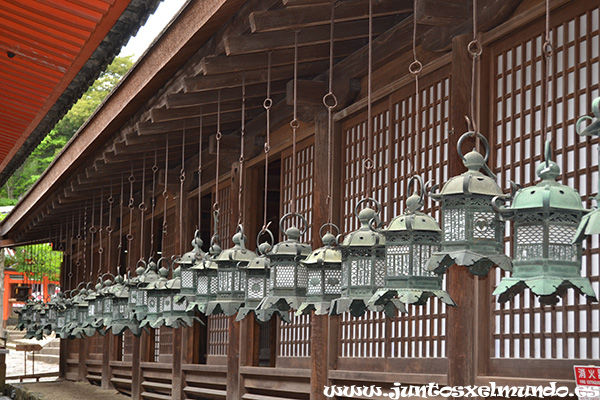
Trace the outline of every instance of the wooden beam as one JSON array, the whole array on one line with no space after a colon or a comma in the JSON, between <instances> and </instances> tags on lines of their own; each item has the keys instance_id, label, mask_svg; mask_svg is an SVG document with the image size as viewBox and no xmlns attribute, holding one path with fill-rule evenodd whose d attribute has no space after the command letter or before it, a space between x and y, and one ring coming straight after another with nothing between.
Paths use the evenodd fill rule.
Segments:
<instances>
[{"instance_id":1,"label":"wooden beam","mask_svg":"<svg viewBox=\"0 0 600 400\"><path fill-rule=\"evenodd\" d=\"M245 54L225 56L221 55L217 56L206 56L201 62L201 70L206 75L229 73L247 71L257 69L264 69L267 65L267 57L262 53L253 53L249 54ZM304 63L324 60L328 60L329 54L329 43L324 43L311 46L306 46L298 48L298 59ZM337 42L334 47L334 58L345 57L358 49L364 45L364 39L354 39ZM292 65L294 61L294 50L290 48L278 50L273 52L271 58L272 67L278 67L286 65Z\"/></svg>"},{"instance_id":2,"label":"wooden beam","mask_svg":"<svg viewBox=\"0 0 600 400\"><path fill-rule=\"evenodd\" d=\"M233 134L231 135L222 135L220 142L220 153L223 154L230 153L235 154L239 154L240 143L240 136ZM216 134L209 136L208 153L212 155L216 155L216 145L217 141L216 138Z\"/></svg>"},{"instance_id":3,"label":"wooden beam","mask_svg":"<svg viewBox=\"0 0 600 400\"><path fill-rule=\"evenodd\" d=\"M329 25L331 18L331 3L300 5L277 10L261 11L252 12L249 17L251 30L253 33L297 29L303 29L309 27L321 25ZM369 14L369 0L347 0L337 4L334 11L336 24L349 21L367 19ZM373 3L372 9L373 17L378 17L413 12L413 0L381 0Z\"/></svg>"},{"instance_id":4,"label":"wooden beam","mask_svg":"<svg viewBox=\"0 0 600 400\"><path fill-rule=\"evenodd\" d=\"M460 0L421 0L416 2L416 7L415 11L417 23L424 25L446 25L459 23L470 19L471 3Z\"/></svg>"},{"instance_id":5,"label":"wooden beam","mask_svg":"<svg viewBox=\"0 0 600 400\"><path fill-rule=\"evenodd\" d=\"M268 75L266 67L264 69L248 71L244 73L231 73L219 75L189 77L184 80L188 91L211 91L228 88L241 87L243 79L248 84L267 82ZM300 77L309 76L314 76L319 74L328 67L328 61L319 61L321 62L303 63L299 63L298 68L298 74ZM271 81L284 80L289 80L293 75L293 65L271 68ZM265 60L268 58L265 53Z\"/></svg>"},{"instance_id":6,"label":"wooden beam","mask_svg":"<svg viewBox=\"0 0 600 400\"><path fill-rule=\"evenodd\" d=\"M294 48L294 32L288 29L288 30L241 35L239 36L230 36L225 39L226 49L226 55L244 54L257 52L274 51L279 49ZM364 21L351 21L337 24L334 31L334 42L368 37L368 24ZM306 28L298 35L298 42L299 46L303 46L329 43L330 39L330 27L326 25ZM393 26L398 21L396 17L392 16L373 18L373 35L376 36L384 32Z\"/></svg>"},{"instance_id":7,"label":"wooden beam","mask_svg":"<svg viewBox=\"0 0 600 400\"><path fill-rule=\"evenodd\" d=\"M298 106L323 106L323 97L328 91L328 84L325 82L310 80L297 80L297 97L296 101ZM294 100L293 96L294 92L294 80L288 82L287 88L286 101L288 105L294 105Z\"/></svg>"},{"instance_id":8,"label":"wooden beam","mask_svg":"<svg viewBox=\"0 0 600 400\"><path fill-rule=\"evenodd\" d=\"M172 109L167 107L154 108L151 112L152 120L154 122L160 122L203 116L203 118L216 115L218 111L218 106L214 102L203 106L181 107ZM220 112L224 113L237 112L241 112L241 92L239 98L235 100L226 102L221 101ZM246 99L246 110L251 110L259 108L263 108L263 99L259 97Z\"/></svg>"},{"instance_id":9,"label":"wooden beam","mask_svg":"<svg viewBox=\"0 0 600 400\"><path fill-rule=\"evenodd\" d=\"M218 99L218 91L207 91L195 92L189 91L186 93L179 93L168 95L166 104L170 108L197 106L207 105L217 103ZM266 83L262 82L257 84L246 85L246 96L248 99L253 97L264 98L266 93ZM221 101L225 102L239 99L241 92L238 86L233 88L226 88L221 90ZM280 94L285 92L286 81L274 81L271 85L271 91L272 95Z\"/></svg>"}]
</instances>

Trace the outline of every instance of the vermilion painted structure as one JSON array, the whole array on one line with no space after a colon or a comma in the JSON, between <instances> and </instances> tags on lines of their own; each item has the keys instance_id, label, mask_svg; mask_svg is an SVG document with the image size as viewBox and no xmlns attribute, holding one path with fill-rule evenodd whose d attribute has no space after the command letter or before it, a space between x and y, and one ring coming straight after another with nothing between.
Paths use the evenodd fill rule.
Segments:
<instances>
[{"instance_id":1,"label":"vermilion painted structure","mask_svg":"<svg viewBox=\"0 0 600 400\"><path fill-rule=\"evenodd\" d=\"M6 321L10 318L14 310L24 304L26 297L33 294L45 298L55 293L55 288L59 286L59 281L52 281L47 277L43 277L42 281L28 279L24 273L8 269L4 273L4 293L2 301L2 305L4 312L4 321L2 321L6 326Z\"/></svg>"}]
</instances>

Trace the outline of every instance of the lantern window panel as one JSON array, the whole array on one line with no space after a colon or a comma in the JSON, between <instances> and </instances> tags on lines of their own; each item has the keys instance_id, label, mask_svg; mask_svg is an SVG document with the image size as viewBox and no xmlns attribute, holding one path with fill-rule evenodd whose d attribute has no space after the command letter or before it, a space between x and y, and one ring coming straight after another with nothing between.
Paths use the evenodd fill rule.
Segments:
<instances>
[{"instance_id":1,"label":"lantern window panel","mask_svg":"<svg viewBox=\"0 0 600 400\"><path fill-rule=\"evenodd\" d=\"M466 231L465 227L466 215L466 211L463 209L445 209L443 215L443 222L444 240L453 242L457 241L466 240Z\"/></svg>"},{"instance_id":2,"label":"lantern window panel","mask_svg":"<svg viewBox=\"0 0 600 400\"><path fill-rule=\"evenodd\" d=\"M386 260L387 268L387 274L391 276L404 275L409 275L410 273L409 269L410 263L410 249L409 245L395 245L393 246L388 246L386 250L387 254Z\"/></svg>"},{"instance_id":3,"label":"lantern window panel","mask_svg":"<svg viewBox=\"0 0 600 400\"><path fill-rule=\"evenodd\" d=\"M342 272L338 268L334 270L325 270L325 281L324 294L337 294L341 292L341 278Z\"/></svg>"},{"instance_id":4,"label":"lantern window panel","mask_svg":"<svg viewBox=\"0 0 600 400\"><path fill-rule=\"evenodd\" d=\"M434 272L427 270L426 265L433 252L433 246L429 244L415 244L411 247L413 248L413 263L414 269L407 275L420 276L436 276Z\"/></svg>"},{"instance_id":5,"label":"lantern window panel","mask_svg":"<svg viewBox=\"0 0 600 400\"><path fill-rule=\"evenodd\" d=\"M107 313L111 311L112 307L112 299L106 299L104 302L104 312Z\"/></svg>"},{"instance_id":6,"label":"lantern window panel","mask_svg":"<svg viewBox=\"0 0 600 400\"><path fill-rule=\"evenodd\" d=\"M185 299L180 303L174 302L171 298L170 301L171 302L173 311L185 311L187 308L188 303L186 299Z\"/></svg>"},{"instance_id":7,"label":"lantern window panel","mask_svg":"<svg viewBox=\"0 0 600 400\"><path fill-rule=\"evenodd\" d=\"M275 281L274 286L282 288L295 288L295 265L291 264L286 264L282 263L271 269L275 277Z\"/></svg>"},{"instance_id":8,"label":"lantern window panel","mask_svg":"<svg viewBox=\"0 0 600 400\"><path fill-rule=\"evenodd\" d=\"M543 225L528 225L526 226L518 226L517 229L515 261L534 259L543 257Z\"/></svg>"},{"instance_id":9,"label":"lantern window panel","mask_svg":"<svg viewBox=\"0 0 600 400\"><path fill-rule=\"evenodd\" d=\"M153 313L157 313L158 311L158 298L154 296L149 296L147 304L148 304L148 312Z\"/></svg>"},{"instance_id":10,"label":"lantern window panel","mask_svg":"<svg viewBox=\"0 0 600 400\"><path fill-rule=\"evenodd\" d=\"M576 227L560 225L549 225L549 252L548 256L552 259L566 261L576 261L578 256L577 247L571 244L571 243L576 231Z\"/></svg>"},{"instance_id":11,"label":"lantern window panel","mask_svg":"<svg viewBox=\"0 0 600 400\"><path fill-rule=\"evenodd\" d=\"M307 295L318 295L322 293L322 280L321 275L322 271L318 270L312 270L312 269L308 271L308 280Z\"/></svg>"},{"instance_id":12,"label":"lantern window panel","mask_svg":"<svg viewBox=\"0 0 600 400\"><path fill-rule=\"evenodd\" d=\"M473 237L476 239L486 239L495 240L495 235L496 223L495 214L492 212L475 211L473 217Z\"/></svg>"},{"instance_id":13,"label":"lantern window panel","mask_svg":"<svg viewBox=\"0 0 600 400\"><path fill-rule=\"evenodd\" d=\"M209 277L207 276L199 276L197 282L197 293L200 294L205 294L209 293ZM216 278L212 280L216 282Z\"/></svg>"},{"instance_id":14,"label":"lantern window panel","mask_svg":"<svg viewBox=\"0 0 600 400\"><path fill-rule=\"evenodd\" d=\"M188 269L185 269L181 271L181 287L186 289L193 288L194 282L193 276L194 272Z\"/></svg>"},{"instance_id":15,"label":"lantern window panel","mask_svg":"<svg viewBox=\"0 0 600 400\"><path fill-rule=\"evenodd\" d=\"M264 286L264 281L262 277L250 277L248 281L248 298L253 299L262 299L265 294Z\"/></svg>"}]
</instances>

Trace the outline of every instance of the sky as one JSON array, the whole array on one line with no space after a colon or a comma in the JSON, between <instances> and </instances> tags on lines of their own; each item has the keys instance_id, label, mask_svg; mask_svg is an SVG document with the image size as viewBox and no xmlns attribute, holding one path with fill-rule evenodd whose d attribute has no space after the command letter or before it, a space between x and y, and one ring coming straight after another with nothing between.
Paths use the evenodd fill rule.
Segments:
<instances>
[{"instance_id":1,"label":"sky","mask_svg":"<svg viewBox=\"0 0 600 400\"><path fill-rule=\"evenodd\" d=\"M149 17L145 25L139 29L137 35L130 39L126 46L123 47L119 56L123 56L132 55L133 61L137 61L144 53L147 48L160 33L163 29L171 20L188 0L162 0L154 14Z\"/></svg>"}]
</instances>

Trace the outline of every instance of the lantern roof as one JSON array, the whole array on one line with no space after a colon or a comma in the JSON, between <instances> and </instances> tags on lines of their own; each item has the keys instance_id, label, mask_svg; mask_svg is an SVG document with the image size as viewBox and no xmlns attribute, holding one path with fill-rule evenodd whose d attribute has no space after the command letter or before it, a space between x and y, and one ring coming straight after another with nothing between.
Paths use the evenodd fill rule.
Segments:
<instances>
[{"instance_id":1,"label":"lantern roof","mask_svg":"<svg viewBox=\"0 0 600 400\"><path fill-rule=\"evenodd\" d=\"M315 250L305 259L300 262L308 266L319 266L325 263L330 264L341 264L342 260L342 254L340 249L334 247L337 242L337 240L335 236L329 232L322 237L322 239L324 246Z\"/></svg>"},{"instance_id":2,"label":"lantern roof","mask_svg":"<svg viewBox=\"0 0 600 400\"><path fill-rule=\"evenodd\" d=\"M309 255L312 250L310 244L302 243L299 240L303 232L295 226L292 226L286 230L284 234L288 239L274 245L272 250L269 253L270 256L298 256L305 257Z\"/></svg>"},{"instance_id":3,"label":"lantern roof","mask_svg":"<svg viewBox=\"0 0 600 400\"><path fill-rule=\"evenodd\" d=\"M584 211L581 198L577 191L565 185L560 184L556 180L560 173L560 168L556 163L547 158L547 162L542 162L536 169L537 175L543 180L536 185L521 189L516 194L510 208L514 210L519 209L527 209L531 208L544 209L553 208L568 209L576 211Z\"/></svg>"},{"instance_id":4,"label":"lantern roof","mask_svg":"<svg viewBox=\"0 0 600 400\"><path fill-rule=\"evenodd\" d=\"M254 252L246 249L245 244L247 240L245 235L244 235L242 227L238 225L238 230L232 238L234 245L232 248L226 249L214 258L215 262L219 263L220 262L243 262L247 263L253 260L256 256Z\"/></svg>"},{"instance_id":5,"label":"lantern roof","mask_svg":"<svg viewBox=\"0 0 600 400\"><path fill-rule=\"evenodd\" d=\"M477 194L491 196L499 196L503 195L503 191L499 186L494 178L481 172L485 165L485 158L474 149L463 157L463 163L468 170L462 174L451 178L448 181L443 187L438 196L441 195L452 195Z\"/></svg>"},{"instance_id":6,"label":"lantern roof","mask_svg":"<svg viewBox=\"0 0 600 400\"><path fill-rule=\"evenodd\" d=\"M379 232L371 229L369 224L377 219L377 215L376 211L366 206L358 215L358 218L361 224L360 228L348 234L344 239L342 246L347 247L367 247L381 245L385 245L385 236Z\"/></svg>"}]
</instances>

